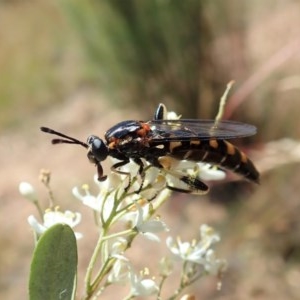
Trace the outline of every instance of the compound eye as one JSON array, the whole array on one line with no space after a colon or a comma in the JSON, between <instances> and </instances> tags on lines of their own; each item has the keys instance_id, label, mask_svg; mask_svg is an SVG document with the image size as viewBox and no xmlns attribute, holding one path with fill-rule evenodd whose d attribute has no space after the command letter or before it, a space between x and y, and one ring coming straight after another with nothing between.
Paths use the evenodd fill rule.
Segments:
<instances>
[{"instance_id":1,"label":"compound eye","mask_svg":"<svg viewBox=\"0 0 300 300\"><path fill-rule=\"evenodd\" d=\"M87 142L87 143L90 147L90 151L97 161L102 161L106 159L108 155L108 149L106 145L99 137L92 135L88 137Z\"/></svg>"}]
</instances>

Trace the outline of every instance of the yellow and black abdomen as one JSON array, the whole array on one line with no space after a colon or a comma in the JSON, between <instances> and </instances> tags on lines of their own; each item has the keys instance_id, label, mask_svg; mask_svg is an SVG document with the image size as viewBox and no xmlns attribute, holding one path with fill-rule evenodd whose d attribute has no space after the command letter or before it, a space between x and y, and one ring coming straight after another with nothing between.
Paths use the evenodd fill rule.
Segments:
<instances>
[{"instance_id":1,"label":"yellow and black abdomen","mask_svg":"<svg viewBox=\"0 0 300 300\"><path fill-rule=\"evenodd\" d=\"M183 159L198 162L204 162L219 166L232 171L236 173L241 175L247 179L257 183L259 182L259 173L255 167L253 163L247 156L247 155L232 144L225 140L213 139L203 140L197 139L199 140L194 140L181 142L175 141L170 142L169 147L170 154L171 156L181 160Z\"/></svg>"}]
</instances>

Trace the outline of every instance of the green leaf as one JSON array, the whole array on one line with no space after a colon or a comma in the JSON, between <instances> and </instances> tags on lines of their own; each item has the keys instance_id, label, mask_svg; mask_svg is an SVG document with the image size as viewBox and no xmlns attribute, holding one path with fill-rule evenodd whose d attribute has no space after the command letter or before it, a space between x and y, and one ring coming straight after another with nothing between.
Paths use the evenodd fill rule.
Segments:
<instances>
[{"instance_id":1,"label":"green leaf","mask_svg":"<svg viewBox=\"0 0 300 300\"><path fill-rule=\"evenodd\" d=\"M57 224L48 229L41 237L38 242L32 259L29 284L29 292L30 300L52 300L74 299L76 284L77 256L77 250L76 239L73 230L67 225L61 224Z\"/></svg>"}]
</instances>

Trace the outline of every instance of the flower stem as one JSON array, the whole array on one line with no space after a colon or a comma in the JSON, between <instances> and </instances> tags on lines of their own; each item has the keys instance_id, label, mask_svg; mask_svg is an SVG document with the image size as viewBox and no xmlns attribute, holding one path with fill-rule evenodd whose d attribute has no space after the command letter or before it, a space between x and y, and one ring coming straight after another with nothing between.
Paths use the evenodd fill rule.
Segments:
<instances>
[{"instance_id":1,"label":"flower stem","mask_svg":"<svg viewBox=\"0 0 300 300\"><path fill-rule=\"evenodd\" d=\"M101 231L95 248L88 266L85 278L85 287L86 297L83 299L89 299L90 295L93 293L91 280L93 269L95 265L102 248L103 244L103 241L104 231L105 230Z\"/></svg>"}]
</instances>

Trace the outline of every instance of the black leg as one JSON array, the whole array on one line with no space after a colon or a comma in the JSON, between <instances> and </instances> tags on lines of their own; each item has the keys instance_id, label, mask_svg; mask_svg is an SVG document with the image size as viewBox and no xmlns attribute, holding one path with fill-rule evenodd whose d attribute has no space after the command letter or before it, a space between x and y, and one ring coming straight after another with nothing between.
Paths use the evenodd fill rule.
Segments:
<instances>
[{"instance_id":1,"label":"black leg","mask_svg":"<svg viewBox=\"0 0 300 300\"><path fill-rule=\"evenodd\" d=\"M136 191L134 192L138 194L142 190L145 178L144 165L143 161L141 159L137 158L135 160L134 158L134 162L139 166L139 168L138 172L141 178L141 183L139 189Z\"/></svg>"},{"instance_id":2,"label":"black leg","mask_svg":"<svg viewBox=\"0 0 300 300\"><path fill-rule=\"evenodd\" d=\"M112 171L119 174L126 175L130 175L130 173L118 170L118 168L123 166L127 164L128 162L129 164L129 158L128 160L124 160L116 163L111 167L111 171Z\"/></svg>"},{"instance_id":3,"label":"black leg","mask_svg":"<svg viewBox=\"0 0 300 300\"><path fill-rule=\"evenodd\" d=\"M182 176L177 178L188 186L188 189L185 189L172 186L168 185L166 187L171 190L174 191L183 193L194 194L202 195L207 193L209 190L208 186L196 178L191 176ZM174 174L171 175L174 176Z\"/></svg>"},{"instance_id":4,"label":"black leg","mask_svg":"<svg viewBox=\"0 0 300 300\"><path fill-rule=\"evenodd\" d=\"M118 170L118 168L123 166L127 164L128 162L129 164L129 158L128 160L124 160L114 164L115 165L111 166L111 171L122 175L127 175L129 179L128 185L124 188L125 192L127 192L131 184L131 174L128 172L126 172Z\"/></svg>"},{"instance_id":5,"label":"black leg","mask_svg":"<svg viewBox=\"0 0 300 300\"><path fill-rule=\"evenodd\" d=\"M171 190L184 193L199 194L205 194L209 191L209 187L204 183L195 177L185 174L187 173L177 172L177 171L162 169L168 174L178 179L182 182L187 185L187 189L175 187L173 186L167 185L167 187Z\"/></svg>"}]
</instances>

